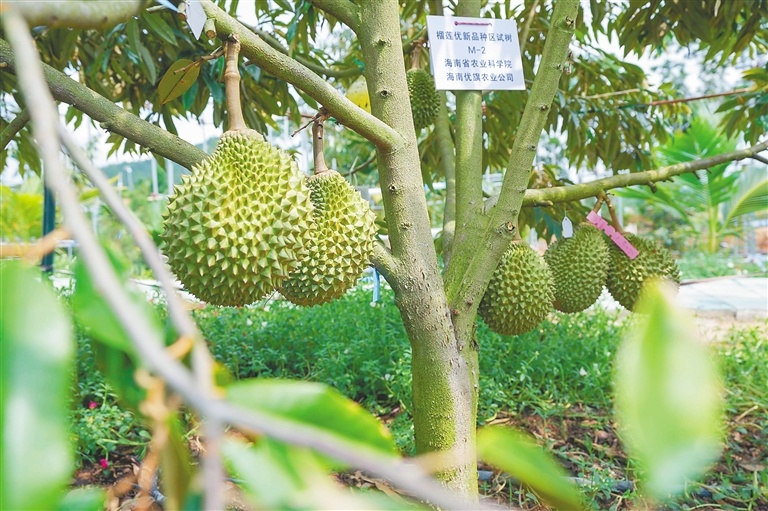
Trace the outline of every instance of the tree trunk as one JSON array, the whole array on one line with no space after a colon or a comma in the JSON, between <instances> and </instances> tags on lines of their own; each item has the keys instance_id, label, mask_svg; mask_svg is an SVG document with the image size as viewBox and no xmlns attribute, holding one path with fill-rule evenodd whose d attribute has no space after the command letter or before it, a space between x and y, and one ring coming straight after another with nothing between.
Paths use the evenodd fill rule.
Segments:
<instances>
[{"instance_id":1,"label":"tree trunk","mask_svg":"<svg viewBox=\"0 0 768 511\"><path fill-rule=\"evenodd\" d=\"M448 461L451 467L437 474L449 488L469 498L477 499L477 477L475 447L477 392L477 353L468 331L458 336L454 329L434 246L421 176L417 141L411 117L400 36L399 4L396 0L360 3L358 35L366 64L365 71L373 113L403 136L403 144L389 151L378 151L380 180L392 251L396 264L386 275L394 292L412 348L414 425L417 453L451 451Z\"/></svg>"}]
</instances>

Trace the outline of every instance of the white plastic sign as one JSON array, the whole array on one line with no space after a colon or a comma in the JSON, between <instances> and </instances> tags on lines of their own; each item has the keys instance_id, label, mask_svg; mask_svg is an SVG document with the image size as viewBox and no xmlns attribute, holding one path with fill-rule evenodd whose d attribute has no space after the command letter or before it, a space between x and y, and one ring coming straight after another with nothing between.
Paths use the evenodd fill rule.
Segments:
<instances>
[{"instance_id":1,"label":"white plastic sign","mask_svg":"<svg viewBox=\"0 0 768 511\"><path fill-rule=\"evenodd\" d=\"M206 14L199 0L185 0L187 7L186 11L187 17L187 21L196 39L199 39L204 27L205 22L207 18Z\"/></svg>"},{"instance_id":2,"label":"white plastic sign","mask_svg":"<svg viewBox=\"0 0 768 511\"><path fill-rule=\"evenodd\" d=\"M441 16L427 16L430 51L430 62L437 90L526 90L519 47L517 27L515 20Z\"/></svg>"},{"instance_id":3,"label":"white plastic sign","mask_svg":"<svg viewBox=\"0 0 768 511\"><path fill-rule=\"evenodd\" d=\"M573 238L573 225L571 221L568 217L564 217L562 224L562 234L563 238Z\"/></svg>"}]
</instances>

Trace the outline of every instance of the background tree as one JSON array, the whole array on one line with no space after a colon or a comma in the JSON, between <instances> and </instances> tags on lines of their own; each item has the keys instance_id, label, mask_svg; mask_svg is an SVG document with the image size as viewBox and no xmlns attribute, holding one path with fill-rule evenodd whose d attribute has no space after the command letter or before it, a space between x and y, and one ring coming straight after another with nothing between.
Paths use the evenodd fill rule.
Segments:
<instances>
[{"instance_id":1,"label":"background tree","mask_svg":"<svg viewBox=\"0 0 768 511\"><path fill-rule=\"evenodd\" d=\"M377 152L374 170L381 188L390 248L378 245L372 262L392 286L413 350L413 407L417 452L451 451L459 464L442 475L447 485L468 495L476 494L475 437L478 370L474 329L477 307L493 272L509 244L525 223L536 226L544 236L554 232L567 207L575 208L578 201L617 187L651 183L734 160L753 157L768 146L763 136L766 83L759 67L744 73L745 87L724 104L724 127L738 130L753 147L653 170L651 147L666 140L668 131L691 114L671 84L649 90L644 70L601 49L606 37L616 37L626 52L661 51L674 40L726 63L746 52L765 53L767 1L631 5L591 2L588 23L576 0L558 0L553 6L534 0L514 9L510 2L486 4L478 0L460 0L450 6L455 15L518 18L526 77L534 78L527 91L482 94L475 91L456 92L454 102L448 93L434 130L418 134L413 130L405 79L409 50L423 32L425 14L444 12L442 2L409 1L353 2L346 0L254 2L259 28L247 27L236 20L237 2L202 2L211 24L203 41L196 41L173 11L152 9L104 31L37 26L33 33L47 67L44 73L55 99L70 105L67 117L79 124L84 113L109 132L114 151L148 150L190 168L206 154L175 136L174 117L201 114L212 96L215 122L220 125L224 112L223 88L218 81L222 60L203 61L199 79L184 95L162 104L156 98L156 82L180 58L196 59L216 49L215 39L238 34L247 63L241 64L241 93L249 126L263 130L278 115L300 120L299 97L310 110L323 105L337 121L367 140ZM574 168L608 168L614 176L574 186L550 166L532 173L540 139L544 131L562 142L563 154ZM431 233L423 182L446 181L441 266ZM25 103L15 75L18 66L8 43L0 40L0 62L4 64L2 89L19 107ZM366 113L346 99L328 80L347 86L363 68L373 113ZM320 32L326 24L331 31L343 26L354 35L344 53L323 51ZM22 166L38 169L26 128L19 131L9 117L2 128L17 132L17 152ZM482 186L483 172L504 173L500 193L486 199ZM62 74L71 68L78 72L79 84Z\"/></svg>"}]
</instances>

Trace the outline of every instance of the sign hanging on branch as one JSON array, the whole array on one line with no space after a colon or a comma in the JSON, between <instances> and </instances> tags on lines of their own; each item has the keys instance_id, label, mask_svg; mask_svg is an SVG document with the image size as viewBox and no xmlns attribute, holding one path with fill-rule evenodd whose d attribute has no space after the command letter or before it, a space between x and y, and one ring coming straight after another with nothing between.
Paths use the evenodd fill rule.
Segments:
<instances>
[{"instance_id":1,"label":"sign hanging on branch","mask_svg":"<svg viewBox=\"0 0 768 511\"><path fill-rule=\"evenodd\" d=\"M526 90L519 47L517 27L515 20L440 16L428 16L427 20L430 49L430 63L437 90Z\"/></svg>"}]
</instances>

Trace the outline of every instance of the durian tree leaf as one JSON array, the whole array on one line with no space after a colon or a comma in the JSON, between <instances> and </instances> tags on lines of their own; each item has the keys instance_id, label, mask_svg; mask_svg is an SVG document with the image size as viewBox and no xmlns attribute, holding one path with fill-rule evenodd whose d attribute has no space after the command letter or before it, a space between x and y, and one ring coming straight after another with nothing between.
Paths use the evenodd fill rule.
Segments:
<instances>
[{"instance_id":1,"label":"durian tree leaf","mask_svg":"<svg viewBox=\"0 0 768 511\"><path fill-rule=\"evenodd\" d=\"M638 464L643 485L650 494L659 499L663 499L684 489L686 482L703 474L711 462L719 458L721 434L720 422L722 404L721 391L713 359L703 341L696 336L697 330L688 317L674 306L672 290L655 281L645 286L637 308L643 313L635 329L625 338L618 351L614 378L616 411L618 422L628 453Z\"/></svg>"},{"instance_id":2,"label":"durian tree leaf","mask_svg":"<svg viewBox=\"0 0 768 511\"><path fill-rule=\"evenodd\" d=\"M173 63L166 72L157 87L158 97L159 104L164 104L182 95L194 85L200 73L201 65L187 59L181 59Z\"/></svg>"},{"instance_id":3,"label":"durian tree leaf","mask_svg":"<svg viewBox=\"0 0 768 511\"><path fill-rule=\"evenodd\" d=\"M133 377L133 373L140 363L130 340L117 318L94 284L83 260L79 258L75 266L76 285L72 298L72 307L74 316L78 323L84 327L91 338L96 341L93 345L94 354L97 364L123 404L136 411L140 402L145 398L146 391L137 385ZM126 276L127 268L114 252L106 250L112 264L123 284L123 288L127 291L138 308L158 332L163 332L163 326L144 296L131 285Z\"/></svg>"},{"instance_id":4,"label":"durian tree leaf","mask_svg":"<svg viewBox=\"0 0 768 511\"><path fill-rule=\"evenodd\" d=\"M477 449L479 458L505 471L519 480L549 504L557 509L570 510L585 509L579 490L566 478L566 473L549 454L528 435L514 429L497 426L489 426L479 430L477 434Z\"/></svg>"},{"instance_id":5,"label":"durian tree leaf","mask_svg":"<svg viewBox=\"0 0 768 511\"><path fill-rule=\"evenodd\" d=\"M0 268L0 427L2 434L0 444L0 509L56 509L62 494L69 484L74 459L68 431L71 384L75 348L71 319L50 287L40 282L40 272L17 261L4 261Z\"/></svg>"},{"instance_id":6,"label":"durian tree leaf","mask_svg":"<svg viewBox=\"0 0 768 511\"><path fill-rule=\"evenodd\" d=\"M341 487L334 483L328 475L326 467L320 462L314 452L309 449L286 444L261 437L255 445L249 445L239 441L228 439L222 444L222 451L232 476L237 479L247 498L259 509L371 509L394 510L403 509L402 502L396 502L381 495L357 493Z\"/></svg>"},{"instance_id":7,"label":"durian tree leaf","mask_svg":"<svg viewBox=\"0 0 768 511\"><path fill-rule=\"evenodd\" d=\"M318 461L317 457L309 449L292 446L262 438L257 444L250 446L238 441L227 439L221 447L233 477L239 480L248 497L256 505L265 509L280 509L295 508L303 503L307 504L306 500L309 496L307 490L312 486L311 481L326 477L325 469Z\"/></svg>"},{"instance_id":8,"label":"durian tree leaf","mask_svg":"<svg viewBox=\"0 0 768 511\"><path fill-rule=\"evenodd\" d=\"M106 506L106 493L104 489L100 488L78 488L68 492L63 498L58 506L57 511L102 511Z\"/></svg>"},{"instance_id":9,"label":"durian tree leaf","mask_svg":"<svg viewBox=\"0 0 768 511\"><path fill-rule=\"evenodd\" d=\"M167 420L168 434L168 439L160 453L160 467L163 475L160 480L163 494L166 498L165 509L182 509L189 490L193 475L193 462L184 437L184 429L178 416L171 414Z\"/></svg>"},{"instance_id":10,"label":"durian tree leaf","mask_svg":"<svg viewBox=\"0 0 768 511\"><path fill-rule=\"evenodd\" d=\"M355 402L347 398L334 389L320 383L274 379L251 379L240 381L226 387L226 396L228 400L238 405L256 410L337 436L341 440L356 444L361 448L374 451L381 455L395 455L397 451L391 434L381 422Z\"/></svg>"},{"instance_id":11,"label":"durian tree leaf","mask_svg":"<svg viewBox=\"0 0 768 511\"><path fill-rule=\"evenodd\" d=\"M72 306L75 319L88 330L90 335L96 340L126 353L134 353L130 340L120 324L117 318L94 285L86 266L82 258L78 258L75 265L75 290L72 296ZM125 270L123 266L116 258L112 257L113 268Z\"/></svg>"}]
</instances>

